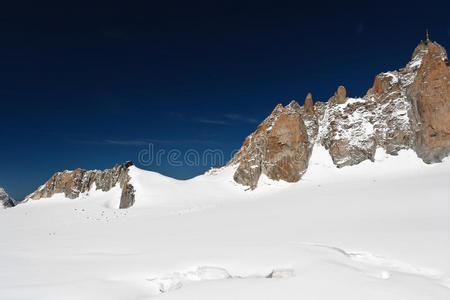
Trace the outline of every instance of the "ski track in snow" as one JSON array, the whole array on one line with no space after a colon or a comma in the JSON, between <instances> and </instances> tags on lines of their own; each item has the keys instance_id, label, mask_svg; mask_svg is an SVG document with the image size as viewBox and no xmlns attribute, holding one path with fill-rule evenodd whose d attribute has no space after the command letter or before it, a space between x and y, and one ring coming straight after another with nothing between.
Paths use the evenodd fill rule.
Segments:
<instances>
[{"instance_id":1,"label":"ski track in snow","mask_svg":"<svg viewBox=\"0 0 450 300\"><path fill-rule=\"evenodd\" d=\"M0 299L125 300L146 299L160 295L172 299L311 299L426 300L449 299L450 283L448 260L448 204L450 163L448 159L441 164L426 165L411 151L401 151L397 157L388 156L382 149L377 150L375 162L365 161L353 167L337 169L325 148L317 147L310 158L310 167L300 182L294 184L267 180L263 175L256 190L248 191L232 182L233 167L223 168L187 181L175 181L155 173L132 168L131 172L138 196L135 206L125 211L116 210L119 189L103 193L91 192L88 199L69 200L57 194L53 198L29 202L12 209L0 211L1 236L0 259L0 290Z\"/></svg>"},{"instance_id":2,"label":"ski track in snow","mask_svg":"<svg viewBox=\"0 0 450 300\"><path fill-rule=\"evenodd\" d=\"M301 243L300 246L318 248L322 248L339 253L348 258L353 262L356 262L359 267L363 267L360 270L368 275L383 279L390 279L393 273L400 273L419 276L432 280L445 287L450 289L450 278L445 278L443 273L432 268L422 267L414 265L398 260L381 256L365 251L349 251L335 246L313 243Z\"/></svg>"},{"instance_id":3,"label":"ski track in snow","mask_svg":"<svg viewBox=\"0 0 450 300\"><path fill-rule=\"evenodd\" d=\"M450 278L445 278L442 272L429 268L409 264L402 261L377 255L364 251L351 251L338 247L329 245L314 243L300 243L299 246L304 247L325 249L342 255L351 261L350 265L355 270L363 273L369 276L384 280L388 280L397 273L418 276L435 282L440 285L450 289ZM270 272L261 272L250 275L239 275L233 274L224 268L215 266L199 266L195 271L178 272L174 272L168 275L158 276L147 278L150 283L150 287L153 291L155 295L169 292L180 289L187 284L194 282L213 280L240 279L255 278L265 279L274 278L288 278L296 276L294 268L275 268Z\"/></svg>"}]
</instances>

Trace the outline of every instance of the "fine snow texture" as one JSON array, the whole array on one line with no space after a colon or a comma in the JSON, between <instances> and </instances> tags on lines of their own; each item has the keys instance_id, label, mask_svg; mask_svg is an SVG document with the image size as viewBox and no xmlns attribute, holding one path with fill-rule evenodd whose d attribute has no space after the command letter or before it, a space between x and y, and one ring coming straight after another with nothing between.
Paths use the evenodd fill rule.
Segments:
<instances>
[{"instance_id":1,"label":"fine snow texture","mask_svg":"<svg viewBox=\"0 0 450 300\"><path fill-rule=\"evenodd\" d=\"M401 150L398 156L389 156L378 148L374 162L366 161L352 167L336 168L324 147L316 146L310 160L310 166L301 181L296 183L276 182L262 177L256 190L250 191L232 181L233 167L219 169L187 181L180 181L134 167L130 167L130 177L136 189L136 203L131 209L116 210L120 188L116 187L106 193L94 192L72 200L56 195L50 199L31 201L12 209L0 210L1 237L0 262L0 299L94 299L193 299L450 299L449 195L450 163L448 159L441 164L425 165L413 151Z\"/></svg>"}]
</instances>

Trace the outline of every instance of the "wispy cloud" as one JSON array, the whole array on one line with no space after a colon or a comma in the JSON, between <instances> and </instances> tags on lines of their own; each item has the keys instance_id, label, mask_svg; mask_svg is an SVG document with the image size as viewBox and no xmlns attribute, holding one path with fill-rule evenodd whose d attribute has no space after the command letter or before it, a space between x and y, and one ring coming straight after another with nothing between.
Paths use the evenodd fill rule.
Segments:
<instances>
[{"instance_id":1,"label":"wispy cloud","mask_svg":"<svg viewBox=\"0 0 450 300\"><path fill-rule=\"evenodd\" d=\"M143 140L104 140L103 143L104 144L118 145L125 146L136 146L145 145L149 143L149 141Z\"/></svg>"},{"instance_id":2,"label":"wispy cloud","mask_svg":"<svg viewBox=\"0 0 450 300\"><path fill-rule=\"evenodd\" d=\"M196 121L201 123L208 124L225 125L230 125L229 123L223 120L219 120L205 119L196 119Z\"/></svg>"},{"instance_id":3,"label":"wispy cloud","mask_svg":"<svg viewBox=\"0 0 450 300\"><path fill-rule=\"evenodd\" d=\"M113 140L107 139L109 140L104 140L104 144L116 145L129 146L141 146L150 144L171 145L182 145L203 144L217 144L217 142L212 140L192 139L153 139L131 140Z\"/></svg>"},{"instance_id":4,"label":"wispy cloud","mask_svg":"<svg viewBox=\"0 0 450 300\"><path fill-rule=\"evenodd\" d=\"M206 124L219 125L223 125L227 126L234 125L238 122L254 124L258 123L258 119L247 117L243 115L234 113L225 114L216 118L205 118L201 117L197 118L192 118L184 115L184 114L177 112L170 112L171 117L175 117L175 118L189 122L194 122Z\"/></svg>"},{"instance_id":5,"label":"wispy cloud","mask_svg":"<svg viewBox=\"0 0 450 300\"><path fill-rule=\"evenodd\" d=\"M198 145L202 144L206 145L217 144L217 142L212 140L192 139L132 139L128 140L120 139L106 139L104 140L67 140L71 143L83 144L102 145L130 146L143 146L151 144L168 145Z\"/></svg>"},{"instance_id":6,"label":"wispy cloud","mask_svg":"<svg viewBox=\"0 0 450 300\"><path fill-rule=\"evenodd\" d=\"M255 123L259 123L257 122L259 121L253 118L251 118L238 114L225 114L224 117L230 120L234 121L238 121L255 124Z\"/></svg>"}]
</instances>

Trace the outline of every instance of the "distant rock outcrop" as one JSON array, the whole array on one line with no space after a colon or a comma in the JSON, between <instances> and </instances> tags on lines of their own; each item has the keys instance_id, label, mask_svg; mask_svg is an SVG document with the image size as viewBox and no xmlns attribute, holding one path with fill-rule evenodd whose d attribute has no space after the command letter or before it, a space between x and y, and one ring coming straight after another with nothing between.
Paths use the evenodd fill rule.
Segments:
<instances>
[{"instance_id":1,"label":"distant rock outcrop","mask_svg":"<svg viewBox=\"0 0 450 300\"><path fill-rule=\"evenodd\" d=\"M135 198L134 197L134 188L129 182L128 168L134 164L131 162L127 162L123 164L118 164L111 169L107 169L103 171L97 170L91 170L77 169L73 171L67 171L55 173L48 181L37 190L25 198L25 200L35 200L43 198L48 198L58 193L64 193L65 197L72 199L78 198L81 194L89 192L93 189L105 191L108 191L119 184L122 191L119 208L126 208L131 207L134 203Z\"/></svg>"},{"instance_id":2,"label":"distant rock outcrop","mask_svg":"<svg viewBox=\"0 0 450 300\"><path fill-rule=\"evenodd\" d=\"M4 189L0 187L0 205L6 208L12 207L16 205L16 201L7 194Z\"/></svg>"},{"instance_id":3,"label":"distant rock outcrop","mask_svg":"<svg viewBox=\"0 0 450 300\"><path fill-rule=\"evenodd\" d=\"M318 102L313 105L311 93L306 97L304 106L300 107L295 101L285 107L278 105L269 117L260 124L255 132L248 137L229 165L239 165L234 176L236 182L255 188L257 184L260 174L266 174L269 178L277 180L298 181L306 170L313 144L321 144L328 150L336 167L352 166L368 159L373 161L377 148L384 148L388 154L395 155L402 149L414 149L419 157L426 163L438 162L450 154L450 70L446 50L437 43L428 40L419 44L414 51L410 62L401 70L382 73L377 75L372 87L363 98L349 98L344 87L340 86L331 98L326 103ZM282 130L270 131L279 126Z\"/></svg>"}]
</instances>

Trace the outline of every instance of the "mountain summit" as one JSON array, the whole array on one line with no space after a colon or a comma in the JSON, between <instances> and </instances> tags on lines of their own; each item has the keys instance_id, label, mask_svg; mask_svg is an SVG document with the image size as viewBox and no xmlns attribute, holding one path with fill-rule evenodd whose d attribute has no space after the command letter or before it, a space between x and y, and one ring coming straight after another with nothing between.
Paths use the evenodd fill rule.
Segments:
<instances>
[{"instance_id":1,"label":"mountain summit","mask_svg":"<svg viewBox=\"0 0 450 300\"><path fill-rule=\"evenodd\" d=\"M4 189L0 187L0 205L4 207L5 208L12 207L16 205L16 201L10 197L9 196L5 191Z\"/></svg>"},{"instance_id":2,"label":"mountain summit","mask_svg":"<svg viewBox=\"0 0 450 300\"><path fill-rule=\"evenodd\" d=\"M307 94L303 108L295 101L284 107L279 103L270 115L257 127L256 131L246 138L241 148L227 165L238 165L233 179L238 183L255 188L262 173L272 180L298 181L307 169L310 155L316 144L324 146L330 154L334 164L338 167L351 166L368 159L373 161L376 149L383 148L388 154L395 155L402 149L413 149L426 164L439 162L450 153L450 67L445 49L436 42L421 41L414 51L410 62L403 69L377 74L374 83L363 98L352 98L347 96L345 87L339 86L333 96L326 102L317 102L313 105L311 93Z\"/></svg>"}]
</instances>

